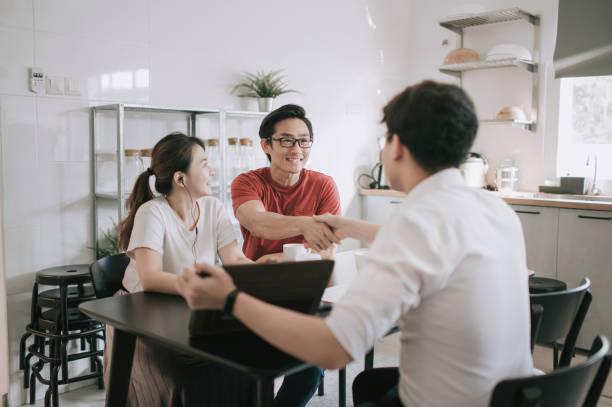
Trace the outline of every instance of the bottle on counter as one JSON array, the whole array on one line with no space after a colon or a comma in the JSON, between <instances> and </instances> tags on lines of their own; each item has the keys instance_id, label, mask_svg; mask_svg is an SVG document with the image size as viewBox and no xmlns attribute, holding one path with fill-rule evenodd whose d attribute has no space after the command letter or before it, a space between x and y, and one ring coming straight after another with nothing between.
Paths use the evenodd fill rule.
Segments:
<instances>
[{"instance_id":1,"label":"bottle on counter","mask_svg":"<svg viewBox=\"0 0 612 407\"><path fill-rule=\"evenodd\" d=\"M124 162L124 192L129 194L133 188L137 178L145 169L140 155L142 150L138 149L125 149L124 152L125 157Z\"/></svg>"},{"instance_id":2,"label":"bottle on counter","mask_svg":"<svg viewBox=\"0 0 612 407\"><path fill-rule=\"evenodd\" d=\"M206 140L206 154L209 166L214 172L212 179L212 191L213 195L219 197L220 188L221 170L220 165L221 161L220 157L219 140L218 138L214 138Z\"/></svg>"}]
</instances>

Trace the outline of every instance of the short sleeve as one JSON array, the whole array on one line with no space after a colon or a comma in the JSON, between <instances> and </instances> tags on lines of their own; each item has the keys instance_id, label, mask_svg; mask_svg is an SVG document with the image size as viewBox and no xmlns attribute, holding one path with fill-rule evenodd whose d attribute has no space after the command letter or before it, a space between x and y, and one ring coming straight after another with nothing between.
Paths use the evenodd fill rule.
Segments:
<instances>
[{"instance_id":1,"label":"short sleeve","mask_svg":"<svg viewBox=\"0 0 612 407\"><path fill-rule=\"evenodd\" d=\"M216 223L215 227L216 233L216 245L217 251L220 249L237 240L231 220L230 216L225 208L217 199L216 201Z\"/></svg>"},{"instance_id":2,"label":"short sleeve","mask_svg":"<svg viewBox=\"0 0 612 407\"><path fill-rule=\"evenodd\" d=\"M448 231L448 225L436 221L420 210L417 214L400 216L384 225L371 248L359 274L343 298L335 304L332 312L326 320L327 325L343 347L355 359L366 353L396 322L402 315L419 306L423 299L436 293L444 287L459 260L456 240Z\"/></svg>"},{"instance_id":3,"label":"short sleeve","mask_svg":"<svg viewBox=\"0 0 612 407\"><path fill-rule=\"evenodd\" d=\"M133 258L133 249L144 247L152 249L163 255L163 243L165 230L161 212L158 207L153 205L143 204L137 211L127 251L128 255Z\"/></svg>"},{"instance_id":4,"label":"short sleeve","mask_svg":"<svg viewBox=\"0 0 612 407\"><path fill-rule=\"evenodd\" d=\"M238 208L244 203L251 200L262 200L261 193L257 187L261 185L261 181L258 178L247 173L244 173L237 176L232 183L231 188L232 203L234 214Z\"/></svg>"},{"instance_id":5,"label":"short sleeve","mask_svg":"<svg viewBox=\"0 0 612 407\"><path fill-rule=\"evenodd\" d=\"M322 214L329 213L336 215L341 215L341 208L339 194L338 189L333 179L329 176L325 176L323 186L322 186L319 204L317 208L316 214L318 215Z\"/></svg>"}]
</instances>

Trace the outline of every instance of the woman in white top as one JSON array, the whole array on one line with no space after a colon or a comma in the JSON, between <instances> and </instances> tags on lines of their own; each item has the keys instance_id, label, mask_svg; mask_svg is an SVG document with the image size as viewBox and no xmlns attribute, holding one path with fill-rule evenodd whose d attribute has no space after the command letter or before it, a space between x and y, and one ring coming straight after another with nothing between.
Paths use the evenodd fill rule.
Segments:
<instances>
[{"instance_id":1,"label":"woman in white top","mask_svg":"<svg viewBox=\"0 0 612 407\"><path fill-rule=\"evenodd\" d=\"M203 141L175 131L157 142L152 152L151 167L138 176L127 204L129 214L119 225L120 236L119 243L131 259L124 276L123 285L126 291L121 290L116 296L145 290L177 295L175 280L186 268L198 263L214 264L218 254L223 264L252 263L239 248L229 217L219 200L211 196L211 179L214 173L208 164ZM129 404L139 406L247 405L251 385L247 379L200 360L137 340L129 393ZM155 189L161 195L155 198L148 180L155 175ZM108 332L106 347L111 350L112 332ZM105 373L110 356L105 354ZM229 395L235 396L233 401Z\"/></svg>"}]
</instances>

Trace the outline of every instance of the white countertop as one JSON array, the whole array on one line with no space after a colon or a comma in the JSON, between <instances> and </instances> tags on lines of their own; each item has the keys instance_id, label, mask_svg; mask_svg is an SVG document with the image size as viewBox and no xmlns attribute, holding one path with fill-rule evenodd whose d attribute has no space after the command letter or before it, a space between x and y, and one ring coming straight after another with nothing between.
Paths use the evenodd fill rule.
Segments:
<instances>
[{"instance_id":1,"label":"white countertop","mask_svg":"<svg viewBox=\"0 0 612 407\"><path fill-rule=\"evenodd\" d=\"M490 191L490 193L500 197L510 204L521 205L556 207L572 209L584 209L589 210L612 211L612 196L594 196L582 195L554 194L535 192L504 192ZM406 195L402 192L391 190L378 190L359 188L359 195L389 196L390 197L402 197Z\"/></svg>"}]
</instances>

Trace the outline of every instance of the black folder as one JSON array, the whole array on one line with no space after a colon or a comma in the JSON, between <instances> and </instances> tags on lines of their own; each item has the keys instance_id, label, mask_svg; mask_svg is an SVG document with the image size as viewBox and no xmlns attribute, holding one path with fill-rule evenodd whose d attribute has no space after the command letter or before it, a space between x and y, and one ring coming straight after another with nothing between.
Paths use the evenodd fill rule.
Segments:
<instances>
[{"instance_id":1,"label":"black folder","mask_svg":"<svg viewBox=\"0 0 612 407\"><path fill-rule=\"evenodd\" d=\"M307 314L315 314L318 310L322 295L331 277L334 260L315 260L314 261L290 262L267 264L230 265L224 266L225 270L230 274L237 288L263 301L299 312ZM248 329L236 319L223 319L221 311L202 310L192 312L189 325L190 336L195 337Z\"/></svg>"}]
</instances>

